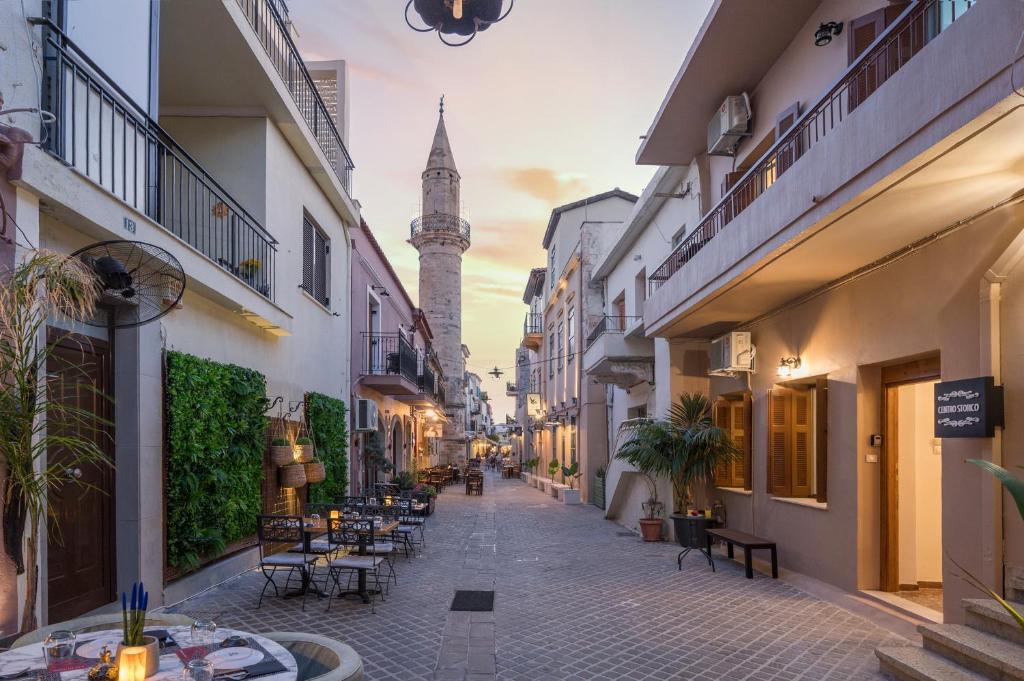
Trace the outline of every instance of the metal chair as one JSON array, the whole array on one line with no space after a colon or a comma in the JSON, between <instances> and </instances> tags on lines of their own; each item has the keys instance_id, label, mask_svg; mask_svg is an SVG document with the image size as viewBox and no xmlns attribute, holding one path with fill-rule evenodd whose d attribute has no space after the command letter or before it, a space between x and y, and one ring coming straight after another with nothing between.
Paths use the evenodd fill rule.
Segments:
<instances>
[{"instance_id":1,"label":"metal chair","mask_svg":"<svg viewBox=\"0 0 1024 681\"><path fill-rule=\"evenodd\" d=\"M328 523L328 533L330 540L350 547L359 546L363 548L365 555L351 554L331 560L328 564L328 583L333 579L334 585L329 594L327 610L329 610L335 594L341 591L339 576L344 571L350 572L348 584L350 586L352 577L362 571L373 574L376 587L374 591L369 591L371 606L371 612L375 612L375 601L378 594L385 600L380 580L380 565L387 562L383 556L376 554L376 545L373 519L361 519L329 518Z\"/></svg>"},{"instance_id":2,"label":"metal chair","mask_svg":"<svg viewBox=\"0 0 1024 681\"><path fill-rule=\"evenodd\" d=\"M284 589L287 594L293 574L298 570L302 588L302 607L304 611L307 587L314 582L317 556L308 554L305 548L304 535L305 531L303 517L297 516L259 515L258 520L258 536L260 560L259 566L266 580L260 595L257 608L261 607L262 600L269 585L273 585L276 597L280 595L275 578L278 570L288 570ZM274 552L275 545L300 546L300 551Z\"/></svg>"}]
</instances>

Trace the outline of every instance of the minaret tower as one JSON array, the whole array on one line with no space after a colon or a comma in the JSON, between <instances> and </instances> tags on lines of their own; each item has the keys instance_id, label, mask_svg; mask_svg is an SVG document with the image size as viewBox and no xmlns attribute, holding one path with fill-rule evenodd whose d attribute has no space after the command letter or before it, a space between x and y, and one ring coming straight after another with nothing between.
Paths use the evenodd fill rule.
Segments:
<instances>
[{"instance_id":1,"label":"minaret tower","mask_svg":"<svg viewBox=\"0 0 1024 681\"><path fill-rule=\"evenodd\" d=\"M464 463L466 454L464 377L465 365L461 333L461 277L462 255L470 247L470 224L460 217L460 176L456 168L444 121L444 100L442 96L439 117L430 152L422 178L422 203L421 216L412 222L410 243L419 251L419 302L433 333L434 346L447 380L445 403L447 422L444 426L440 452L441 463Z\"/></svg>"}]
</instances>

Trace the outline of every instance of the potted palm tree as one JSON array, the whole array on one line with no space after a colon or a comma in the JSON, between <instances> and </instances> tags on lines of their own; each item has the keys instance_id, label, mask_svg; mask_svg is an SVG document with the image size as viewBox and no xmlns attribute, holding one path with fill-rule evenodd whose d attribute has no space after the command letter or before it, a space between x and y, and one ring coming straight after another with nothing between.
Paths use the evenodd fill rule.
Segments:
<instances>
[{"instance_id":1,"label":"potted palm tree","mask_svg":"<svg viewBox=\"0 0 1024 681\"><path fill-rule=\"evenodd\" d=\"M634 465L652 481L663 474L671 480L673 495L673 520L677 537L689 536L685 526L685 515L692 501L694 486L712 481L716 467L731 462L741 454L725 430L712 424L710 400L704 394L683 392L676 403L672 404L667 418L641 421L627 428L627 435L616 456ZM652 497L648 503L657 502L656 485L651 483ZM655 514L644 505L650 519L655 521ZM661 520L656 518L657 527L660 534Z\"/></svg>"}]
</instances>

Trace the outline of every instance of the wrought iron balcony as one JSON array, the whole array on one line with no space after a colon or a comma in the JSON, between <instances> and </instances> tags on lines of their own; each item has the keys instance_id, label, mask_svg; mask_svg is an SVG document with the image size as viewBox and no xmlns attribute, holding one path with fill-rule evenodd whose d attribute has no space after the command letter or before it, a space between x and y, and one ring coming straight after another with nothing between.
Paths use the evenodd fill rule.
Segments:
<instances>
[{"instance_id":1,"label":"wrought iron balcony","mask_svg":"<svg viewBox=\"0 0 1024 681\"><path fill-rule=\"evenodd\" d=\"M650 289L654 290L675 274L738 215L763 193L810 148L822 140L889 78L900 69L928 43L965 13L978 0L916 0L847 68L842 77L811 106L729 190L702 220L649 277Z\"/></svg>"},{"instance_id":2,"label":"wrought iron balcony","mask_svg":"<svg viewBox=\"0 0 1024 681\"><path fill-rule=\"evenodd\" d=\"M585 348L589 349L600 336L605 333L615 333L620 334L624 333L634 324L643 319L641 316L619 315L604 315L598 322L588 335Z\"/></svg>"},{"instance_id":3,"label":"wrought iron balcony","mask_svg":"<svg viewBox=\"0 0 1024 681\"><path fill-rule=\"evenodd\" d=\"M518 387L516 383L512 382L506 382L506 396L513 396L518 395Z\"/></svg>"},{"instance_id":4,"label":"wrought iron balcony","mask_svg":"<svg viewBox=\"0 0 1024 681\"><path fill-rule=\"evenodd\" d=\"M534 334L542 334L543 330L543 321L541 313L527 313L524 321L523 330L524 336Z\"/></svg>"},{"instance_id":5,"label":"wrought iron balcony","mask_svg":"<svg viewBox=\"0 0 1024 681\"><path fill-rule=\"evenodd\" d=\"M400 376L414 385L419 385L419 370L420 360L418 352L404 336L398 333L379 333L363 332L363 355L362 374L368 376Z\"/></svg>"},{"instance_id":6,"label":"wrought iron balcony","mask_svg":"<svg viewBox=\"0 0 1024 681\"><path fill-rule=\"evenodd\" d=\"M45 72L42 87L42 107L56 116L45 143L45 150L175 235L266 298L273 300L277 241L166 132L54 24L46 20L34 20L42 26Z\"/></svg>"},{"instance_id":7,"label":"wrought iron balcony","mask_svg":"<svg viewBox=\"0 0 1024 681\"><path fill-rule=\"evenodd\" d=\"M438 213L434 213L415 218L411 223L411 237L429 233L447 234L460 237L469 242L471 233L469 222L457 216Z\"/></svg>"},{"instance_id":8,"label":"wrought iron balcony","mask_svg":"<svg viewBox=\"0 0 1024 681\"><path fill-rule=\"evenodd\" d=\"M287 10L282 0L236 0L285 85L321 149L346 192L351 196L351 182L354 165L335 123L335 118L326 105L291 36Z\"/></svg>"},{"instance_id":9,"label":"wrought iron balcony","mask_svg":"<svg viewBox=\"0 0 1024 681\"><path fill-rule=\"evenodd\" d=\"M443 407L445 402L444 396L445 384L443 376L435 372L428 366L424 365L421 369L419 380L419 387L420 393L431 400L438 406Z\"/></svg>"}]
</instances>

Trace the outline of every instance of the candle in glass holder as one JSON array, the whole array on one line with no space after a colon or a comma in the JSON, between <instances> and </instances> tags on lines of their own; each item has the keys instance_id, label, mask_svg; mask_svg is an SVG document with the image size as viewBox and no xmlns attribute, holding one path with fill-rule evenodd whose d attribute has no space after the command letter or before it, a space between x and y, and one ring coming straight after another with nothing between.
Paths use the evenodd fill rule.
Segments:
<instances>
[{"instance_id":1,"label":"candle in glass holder","mask_svg":"<svg viewBox=\"0 0 1024 681\"><path fill-rule=\"evenodd\" d=\"M337 510L330 510L329 515L330 519L336 519L340 517L340 512Z\"/></svg>"},{"instance_id":2,"label":"candle in glass holder","mask_svg":"<svg viewBox=\"0 0 1024 681\"><path fill-rule=\"evenodd\" d=\"M145 647L139 646L124 647L120 651L118 662L119 671L118 676L118 681L143 681L146 677L147 651Z\"/></svg>"}]
</instances>

